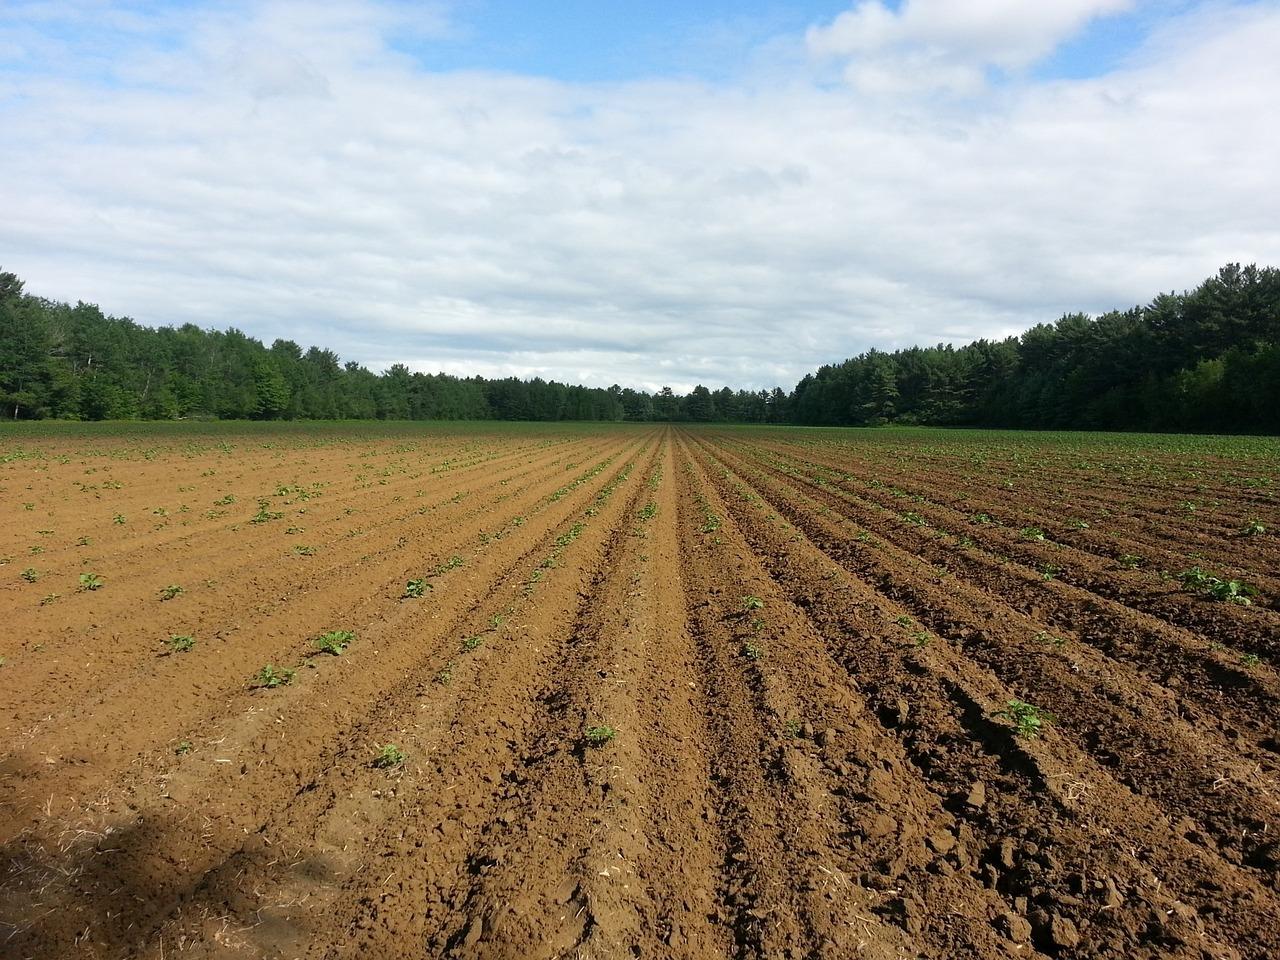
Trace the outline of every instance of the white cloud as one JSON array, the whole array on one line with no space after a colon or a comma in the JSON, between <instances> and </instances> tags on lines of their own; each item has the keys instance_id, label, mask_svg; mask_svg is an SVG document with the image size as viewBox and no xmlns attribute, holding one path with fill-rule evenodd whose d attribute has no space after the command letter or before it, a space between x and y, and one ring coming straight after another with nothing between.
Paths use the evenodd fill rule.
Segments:
<instances>
[{"instance_id":1,"label":"white cloud","mask_svg":"<svg viewBox=\"0 0 1280 960\"><path fill-rule=\"evenodd\" d=\"M807 37L809 49L818 57L851 58L845 74L855 86L867 92L888 93L941 89L966 94L978 93L985 84L987 68L1022 69L1045 56L1094 18L1131 9L1135 0L949 0L906 0L896 12L880 0L863 0L827 25L810 28Z\"/></svg>"},{"instance_id":2,"label":"white cloud","mask_svg":"<svg viewBox=\"0 0 1280 960\"><path fill-rule=\"evenodd\" d=\"M658 81L593 87L501 74L436 74L387 47L407 9L347 1L324 6L270 3L207 7L160 32L146 19L111 65L113 80L61 66L90 41L53 40L0 86L0 263L45 296L90 300L149 324L194 322L323 345L376 367L400 360L417 369L544 376L602 384L789 386L810 368L868 349L1008 334L1067 310L1121 307L1196 282L1228 260L1280 263L1280 198L1269 185L1280 164L1280 128L1264 122L1280 83L1280 8L1212 8L1174 21L1121 71L1088 80L1014 84L974 102L865 97L800 71L732 85ZM1022 40L987 39L982 58L1030 56L1076 20L1020 27ZM37 49L31 29L0 22L0 45ZM987 35L970 22L945 36ZM1101 4L1078 4L1076 17L1102 12Z\"/></svg>"}]
</instances>

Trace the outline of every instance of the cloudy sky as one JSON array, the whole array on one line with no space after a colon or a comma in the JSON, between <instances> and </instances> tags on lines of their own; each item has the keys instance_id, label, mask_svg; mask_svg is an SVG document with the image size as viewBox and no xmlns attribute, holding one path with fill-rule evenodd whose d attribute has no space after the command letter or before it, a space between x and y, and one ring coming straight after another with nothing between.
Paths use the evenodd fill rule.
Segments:
<instances>
[{"instance_id":1,"label":"cloudy sky","mask_svg":"<svg viewBox=\"0 0 1280 960\"><path fill-rule=\"evenodd\" d=\"M808 369L870 349L1005 335L1073 309L1098 312L1194 285L1229 260L1280 265L1280 56L1280 0L830 0L648 0L442 0L435 2L220 0L0 0L0 265L25 279L30 293L89 302L149 325L193 323L326 346L378 370L398 360L423 371L552 377L601 385L790 387Z\"/></svg>"}]
</instances>

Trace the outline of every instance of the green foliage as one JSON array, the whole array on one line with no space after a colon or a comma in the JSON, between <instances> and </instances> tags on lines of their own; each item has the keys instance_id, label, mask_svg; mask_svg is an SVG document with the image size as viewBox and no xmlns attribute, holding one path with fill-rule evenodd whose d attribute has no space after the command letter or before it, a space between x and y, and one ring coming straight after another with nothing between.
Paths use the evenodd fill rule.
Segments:
<instances>
[{"instance_id":1,"label":"green foliage","mask_svg":"<svg viewBox=\"0 0 1280 960\"><path fill-rule=\"evenodd\" d=\"M193 746L190 741L184 740L175 745L174 752L177 755L181 756L191 752L193 748Z\"/></svg>"},{"instance_id":2,"label":"green foliage","mask_svg":"<svg viewBox=\"0 0 1280 960\"><path fill-rule=\"evenodd\" d=\"M584 732L584 743L588 746L596 748L606 745L616 737L616 730L607 724L587 726Z\"/></svg>"},{"instance_id":3,"label":"green foliage","mask_svg":"<svg viewBox=\"0 0 1280 960\"><path fill-rule=\"evenodd\" d=\"M313 642L318 651L331 654L339 657L356 638L356 633L346 630L336 630L327 632L316 638Z\"/></svg>"},{"instance_id":4,"label":"green foliage","mask_svg":"<svg viewBox=\"0 0 1280 960\"><path fill-rule=\"evenodd\" d=\"M1204 595L1216 600L1246 606L1252 603L1250 598L1258 594L1255 588L1241 581L1233 579L1225 579L1213 576L1196 566L1183 571L1179 576L1183 586L1190 591Z\"/></svg>"},{"instance_id":5,"label":"green foliage","mask_svg":"<svg viewBox=\"0 0 1280 960\"><path fill-rule=\"evenodd\" d=\"M1260 520L1256 519L1252 519L1242 527L1241 532L1242 536L1250 537L1260 535L1266 533L1266 528Z\"/></svg>"},{"instance_id":6,"label":"green foliage","mask_svg":"<svg viewBox=\"0 0 1280 960\"><path fill-rule=\"evenodd\" d=\"M414 599L421 598L426 590L434 588L425 578L417 578L407 581L402 597L406 599Z\"/></svg>"},{"instance_id":7,"label":"green foliage","mask_svg":"<svg viewBox=\"0 0 1280 960\"><path fill-rule=\"evenodd\" d=\"M373 760L372 765L379 769L390 769L403 765L407 758L405 753L397 746L393 744L383 746Z\"/></svg>"},{"instance_id":8,"label":"green foliage","mask_svg":"<svg viewBox=\"0 0 1280 960\"><path fill-rule=\"evenodd\" d=\"M189 635L171 635L165 642L169 653L183 653L188 652L194 648L196 642L193 636Z\"/></svg>"},{"instance_id":9,"label":"green foliage","mask_svg":"<svg viewBox=\"0 0 1280 960\"><path fill-rule=\"evenodd\" d=\"M1046 726L1054 722L1052 715L1031 704L1018 699L1010 699L1003 709L996 711L993 716L1009 719L1017 734L1031 739L1038 737Z\"/></svg>"},{"instance_id":10,"label":"green foliage","mask_svg":"<svg viewBox=\"0 0 1280 960\"><path fill-rule=\"evenodd\" d=\"M253 684L260 688L272 688L291 684L296 676L296 670L289 668L277 668L270 664L266 664L253 678Z\"/></svg>"},{"instance_id":11,"label":"green foliage","mask_svg":"<svg viewBox=\"0 0 1280 960\"><path fill-rule=\"evenodd\" d=\"M184 593L184 589L181 585L171 584L161 589L159 593L159 600L164 601L171 600Z\"/></svg>"},{"instance_id":12,"label":"green foliage","mask_svg":"<svg viewBox=\"0 0 1280 960\"><path fill-rule=\"evenodd\" d=\"M106 582L98 574L89 572L80 574L78 578L80 589L87 591L95 591L102 588Z\"/></svg>"},{"instance_id":13,"label":"green foliage","mask_svg":"<svg viewBox=\"0 0 1280 960\"><path fill-rule=\"evenodd\" d=\"M742 644L741 653L747 660L758 661L764 657L764 650L762 646L752 641L746 641Z\"/></svg>"},{"instance_id":14,"label":"green foliage","mask_svg":"<svg viewBox=\"0 0 1280 960\"><path fill-rule=\"evenodd\" d=\"M25 582L33 583L39 580L41 575L34 567L28 567L21 572L20 576Z\"/></svg>"},{"instance_id":15,"label":"green foliage","mask_svg":"<svg viewBox=\"0 0 1280 960\"><path fill-rule=\"evenodd\" d=\"M747 595L742 598L742 610L749 611L761 609L765 606L764 602L760 597L753 595Z\"/></svg>"}]
</instances>

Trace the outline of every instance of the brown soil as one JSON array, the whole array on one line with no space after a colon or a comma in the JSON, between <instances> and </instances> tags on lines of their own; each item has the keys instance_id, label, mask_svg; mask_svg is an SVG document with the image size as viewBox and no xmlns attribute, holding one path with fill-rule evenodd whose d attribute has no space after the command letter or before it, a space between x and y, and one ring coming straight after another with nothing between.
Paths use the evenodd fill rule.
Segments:
<instances>
[{"instance_id":1,"label":"brown soil","mask_svg":"<svg viewBox=\"0 0 1280 960\"><path fill-rule=\"evenodd\" d=\"M0 458L0 599L0 957L311 957L678 958L1268 958L1280 951L1280 528L1269 465L1112 447L1032 450L975 438L944 445L839 440L833 433L569 425L359 436L337 430L221 438L45 437ZM1195 595L1170 575L1194 563L1258 587L1248 607ZM1015 699L1044 711L1040 736L1017 731L1008 712ZM314 639L336 629L355 634L339 656L317 650ZM268 687L254 680L265 665L297 670L291 683ZM1240 517L1261 519L1268 533L1241 537ZM393 743L404 762L374 762Z\"/></svg>"}]
</instances>

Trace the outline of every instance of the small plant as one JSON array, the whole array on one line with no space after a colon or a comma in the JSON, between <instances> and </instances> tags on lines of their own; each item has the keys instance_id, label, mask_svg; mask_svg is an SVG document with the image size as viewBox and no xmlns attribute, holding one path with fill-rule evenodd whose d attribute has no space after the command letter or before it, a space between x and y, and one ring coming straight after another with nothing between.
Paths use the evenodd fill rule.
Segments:
<instances>
[{"instance_id":1,"label":"small plant","mask_svg":"<svg viewBox=\"0 0 1280 960\"><path fill-rule=\"evenodd\" d=\"M895 623L903 628L911 626L912 622L912 618L909 615L903 614L895 618Z\"/></svg>"},{"instance_id":2,"label":"small plant","mask_svg":"<svg viewBox=\"0 0 1280 960\"><path fill-rule=\"evenodd\" d=\"M584 734L584 740L587 746L598 748L606 745L616 737L616 731L610 726L602 724L586 727Z\"/></svg>"},{"instance_id":3,"label":"small plant","mask_svg":"<svg viewBox=\"0 0 1280 960\"><path fill-rule=\"evenodd\" d=\"M1067 641L1063 638L1055 636L1044 630L1040 630L1035 635L1034 639L1038 642L1051 644L1059 648L1064 647Z\"/></svg>"},{"instance_id":4,"label":"small plant","mask_svg":"<svg viewBox=\"0 0 1280 960\"><path fill-rule=\"evenodd\" d=\"M258 500L258 511L250 518L249 522L253 524L260 524L281 519L284 515L283 512L269 510L270 504L269 500L263 498Z\"/></svg>"},{"instance_id":5,"label":"small plant","mask_svg":"<svg viewBox=\"0 0 1280 960\"><path fill-rule=\"evenodd\" d=\"M191 752L193 747L190 741L185 740L180 742L175 746L174 751L175 754L181 756Z\"/></svg>"},{"instance_id":6,"label":"small plant","mask_svg":"<svg viewBox=\"0 0 1280 960\"><path fill-rule=\"evenodd\" d=\"M1179 575L1184 588L1210 597L1216 600L1246 606L1252 604L1250 597L1255 596L1257 592L1255 588L1239 580L1226 580L1209 574L1197 566L1184 571Z\"/></svg>"},{"instance_id":7,"label":"small plant","mask_svg":"<svg viewBox=\"0 0 1280 960\"><path fill-rule=\"evenodd\" d=\"M237 502L237 498L232 494L228 494L214 501L213 502L215 506L227 506Z\"/></svg>"},{"instance_id":8,"label":"small plant","mask_svg":"<svg viewBox=\"0 0 1280 960\"><path fill-rule=\"evenodd\" d=\"M100 576L95 573L84 573L79 575L80 590L95 591L99 589L104 585L104 581Z\"/></svg>"},{"instance_id":9,"label":"small plant","mask_svg":"<svg viewBox=\"0 0 1280 960\"><path fill-rule=\"evenodd\" d=\"M387 744L381 748L379 752L372 762L373 767L380 769L389 769L403 765L406 760L406 755L399 747L393 744Z\"/></svg>"},{"instance_id":10,"label":"small plant","mask_svg":"<svg viewBox=\"0 0 1280 960\"><path fill-rule=\"evenodd\" d=\"M23 580L30 583L33 583L39 580L41 575L35 568L30 567L23 570L20 575Z\"/></svg>"},{"instance_id":11,"label":"small plant","mask_svg":"<svg viewBox=\"0 0 1280 960\"><path fill-rule=\"evenodd\" d=\"M122 525L126 523L126 517L121 514L115 514L112 519L112 522L117 525Z\"/></svg>"},{"instance_id":12,"label":"small plant","mask_svg":"<svg viewBox=\"0 0 1280 960\"><path fill-rule=\"evenodd\" d=\"M1256 589L1238 580L1217 580L1208 587L1207 594L1215 600L1247 606L1252 604L1250 597L1256 595Z\"/></svg>"},{"instance_id":13,"label":"small plant","mask_svg":"<svg viewBox=\"0 0 1280 960\"><path fill-rule=\"evenodd\" d=\"M57 601L61 595L56 593L52 593L41 599L40 604L42 606L47 606Z\"/></svg>"},{"instance_id":14,"label":"small plant","mask_svg":"<svg viewBox=\"0 0 1280 960\"><path fill-rule=\"evenodd\" d=\"M313 546L305 545L295 545L293 548L293 555L309 557L315 555L316 551Z\"/></svg>"},{"instance_id":15,"label":"small plant","mask_svg":"<svg viewBox=\"0 0 1280 960\"><path fill-rule=\"evenodd\" d=\"M424 578L416 578L408 581L401 598L410 599L421 598L426 590L433 589L432 585Z\"/></svg>"},{"instance_id":16,"label":"small plant","mask_svg":"<svg viewBox=\"0 0 1280 960\"><path fill-rule=\"evenodd\" d=\"M448 686L452 683L454 663L450 662L436 673L434 679L436 683L442 686Z\"/></svg>"},{"instance_id":17,"label":"small plant","mask_svg":"<svg viewBox=\"0 0 1280 960\"><path fill-rule=\"evenodd\" d=\"M1137 555L1127 553L1122 555L1117 559L1120 566L1127 569L1137 569L1142 562L1142 558Z\"/></svg>"},{"instance_id":18,"label":"small plant","mask_svg":"<svg viewBox=\"0 0 1280 960\"><path fill-rule=\"evenodd\" d=\"M1048 581L1055 579L1058 574L1061 573L1062 568L1051 564L1044 564L1041 569L1041 575L1043 580Z\"/></svg>"},{"instance_id":19,"label":"small plant","mask_svg":"<svg viewBox=\"0 0 1280 960\"><path fill-rule=\"evenodd\" d=\"M1047 537L1041 528L1031 526L1022 528L1020 532L1022 538L1029 541L1038 542L1044 541Z\"/></svg>"},{"instance_id":20,"label":"small plant","mask_svg":"<svg viewBox=\"0 0 1280 960\"><path fill-rule=\"evenodd\" d=\"M1084 520L1078 519L1073 519L1068 524L1072 529L1079 530L1085 530L1090 529L1090 524Z\"/></svg>"},{"instance_id":21,"label":"small plant","mask_svg":"<svg viewBox=\"0 0 1280 960\"><path fill-rule=\"evenodd\" d=\"M170 584L161 589L159 593L159 600L164 601L171 600L185 592L182 586L174 584Z\"/></svg>"},{"instance_id":22,"label":"small plant","mask_svg":"<svg viewBox=\"0 0 1280 960\"><path fill-rule=\"evenodd\" d=\"M922 526L927 525L925 518L917 512L912 511L903 514L902 519L906 522L913 525Z\"/></svg>"},{"instance_id":23,"label":"small plant","mask_svg":"<svg viewBox=\"0 0 1280 960\"><path fill-rule=\"evenodd\" d=\"M356 633L342 629L325 633L313 641L318 651L336 656L340 656L345 650L356 638Z\"/></svg>"},{"instance_id":24,"label":"small plant","mask_svg":"<svg viewBox=\"0 0 1280 960\"><path fill-rule=\"evenodd\" d=\"M1241 530L1241 535L1248 537L1260 535L1266 533L1266 528L1260 520L1256 519L1252 519L1245 524Z\"/></svg>"},{"instance_id":25,"label":"small plant","mask_svg":"<svg viewBox=\"0 0 1280 960\"><path fill-rule=\"evenodd\" d=\"M648 501L643 508L638 511L638 517L642 520L647 520L651 519L657 514L658 508L656 503L652 501Z\"/></svg>"},{"instance_id":26,"label":"small plant","mask_svg":"<svg viewBox=\"0 0 1280 960\"><path fill-rule=\"evenodd\" d=\"M453 555L446 561L440 563L435 569L433 575L438 576L449 571L463 566L464 562L463 558L458 555Z\"/></svg>"},{"instance_id":27,"label":"small plant","mask_svg":"<svg viewBox=\"0 0 1280 960\"><path fill-rule=\"evenodd\" d=\"M745 641L741 648L741 653L747 660L758 661L764 657L764 651L761 646L751 641Z\"/></svg>"},{"instance_id":28,"label":"small plant","mask_svg":"<svg viewBox=\"0 0 1280 960\"><path fill-rule=\"evenodd\" d=\"M1010 699L1005 708L995 712L994 716L1006 718L1011 722L1017 734L1032 739L1038 737L1046 726L1051 725L1054 719L1050 714L1031 704L1017 699Z\"/></svg>"},{"instance_id":29,"label":"small plant","mask_svg":"<svg viewBox=\"0 0 1280 960\"><path fill-rule=\"evenodd\" d=\"M291 684L296 676L296 670L289 668L277 668L270 664L266 664L253 679L257 687L270 689L280 686Z\"/></svg>"},{"instance_id":30,"label":"small plant","mask_svg":"<svg viewBox=\"0 0 1280 960\"><path fill-rule=\"evenodd\" d=\"M464 652L472 652L480 647L483 643L483 635L479 634L463 638L462 643L462 648Z\"/></svg>"},{"instance_id":31,"label":"small plant","mask_svg":"<svg viewBox=\"0 0 1280 960\"><path fill-rule=\"evenodd\" d=\"M747 595L742 598L742 610L749 611L761 609L764 607L764 601L756 595Z\"/></svg>"},{"instance_id":32,"label":"small plant","mask_svg":"<svg viewBox=\"0 0 1280 960\"><path fill-rule=\"evenodd\" d=\"M931 640L930 634L926 631L915 631L911 635L912 640L914 641L917 647L923 647L928 646Z\"/></svg>"},{"instance_id":33,"label":"small plant","mask_svg":"<svg viewBox=\"0 0 1280 960\"><path fill-rule=\"evenodd\" d=\"M1242 655L1240 662L1247 670L1260 665L1261 659L1259 655L1252 653Z\"/></svg>"},{"instance_id":34,"label":"small plant","mask_svg":"<svg viewBox=\"0 0 1280 960\"><path fill-rule=\"evenodd\" d=\"M192 635L171 635L165 642L169 653L182 653L189 652L194 646L196 641Z\"/></svg>"}]
</instances>

